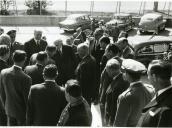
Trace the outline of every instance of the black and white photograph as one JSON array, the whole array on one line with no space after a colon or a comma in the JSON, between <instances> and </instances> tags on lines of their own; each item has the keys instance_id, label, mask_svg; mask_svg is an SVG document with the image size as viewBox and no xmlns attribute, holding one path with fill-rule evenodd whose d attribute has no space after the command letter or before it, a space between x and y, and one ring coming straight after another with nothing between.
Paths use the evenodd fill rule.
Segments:
<instances>
[{"instance_id":1,"label":"black and white photograph","mask_svg":"<svg viewBox=\"0 0 172 128\"><path fill-rule=\"evenodd\" d=\"M0 126L29 126L84 127L172 127L172 1L168 0L100 0L0 0Z\"/></svg>"}]
</instances>

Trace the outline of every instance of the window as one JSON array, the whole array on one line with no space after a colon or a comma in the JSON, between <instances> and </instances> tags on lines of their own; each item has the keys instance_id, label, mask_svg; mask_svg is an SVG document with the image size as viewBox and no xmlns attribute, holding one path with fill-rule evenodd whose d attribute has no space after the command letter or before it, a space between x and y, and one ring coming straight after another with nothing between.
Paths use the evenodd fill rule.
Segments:
<instances>
[{"instance_id":1,"label":"window","mask_svg":"<svg viewBox=\"0 0 172 128\"><path fill-rule=\"evenodd\" d=\"M155 53L153 54L159 53L163 53L168 51L172 51L172 44L163 43L161 44L157 44L145 46L144 47L140 49L138 53L143 54L152 54Z\"/></svg>"},{"instance_id":2,"label":"window","mask_svg":"<svg viewBox=\"0 0 172 128\"><path fill-rule=\"evenodd\" d=\"M147 46L146 46L140 49L139 52L139 53L144 54L148 54L153 53L153 45L149 45Z\"/></svg>"}]
</instances>

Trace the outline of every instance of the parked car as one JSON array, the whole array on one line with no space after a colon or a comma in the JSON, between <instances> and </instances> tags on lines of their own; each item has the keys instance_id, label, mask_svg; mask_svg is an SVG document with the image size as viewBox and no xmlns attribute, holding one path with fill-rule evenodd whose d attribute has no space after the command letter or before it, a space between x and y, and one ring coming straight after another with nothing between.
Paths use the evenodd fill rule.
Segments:
<instances>
[{"instance_id":1,"label":"parked car","mask_svg":"<svg viewBox=\"0 0 172 128\"><path fill-rule=\"evenodd\" d=\"M106 23L106 25L111 26L115 26L116 23L117 25L118 26L120 30L127 31L131 29L132 29L135 24L133 18L132 20L132 15L131 14L121 13L117 13L119 14L115 14L113 17L113 19Z\"/></svg>"},{"instance_id":2,"label":"parked car","mask_svg":"<svg viewBox=\"0 0 172 128\"><path fill-rule=\"evenodd\" d=\"M84 31L84 29L88 29L89 28L90 30L91 20L91 19L89 15L87 14L72 14L70 15L63 21L59 23L59 27L65 30L66 31L73 31L77 29L79 27L81 27Z\"/></svg>"},{"instance_id":3,"label":"parked car","mask_svg":"<svg viewBox=\"0 0 172 128\"><path fill-rule=\"evenodd\" d=\"M148 13L141 17L139 24L138 30L140 31L140 35L141 34L148 31L150 32L154 32L156 34L160 34L158 33L162 30L165 30L165 26L166 20L164 20L162 14L156 13Z\"/></svg>"},{"instance_id":4,"label":"parked car","mask_svg":"<svg viewBox=\"0 0 172 128\"><path fill-rule=\"evenodd\" d=\"M139 41L129 42L133 49L134 49L135 55L135 59L141 62L147 66L148 66L148 65L152 60L157 59L167 59L167 56L168 52L172 51L172 39L168 38L170 37L160 36L154 36L154 37L150 39L145 41L141 40Z\"/></svg>"}]
</instances>

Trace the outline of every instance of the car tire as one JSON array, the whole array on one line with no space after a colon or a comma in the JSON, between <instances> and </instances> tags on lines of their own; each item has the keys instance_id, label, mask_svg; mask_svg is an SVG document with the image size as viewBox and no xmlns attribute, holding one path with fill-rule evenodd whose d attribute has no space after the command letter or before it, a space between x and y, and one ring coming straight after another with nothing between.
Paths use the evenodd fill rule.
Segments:
<instances>
[{"instance_id":1,"label":"car tire","mask_svg":"<svg viewBox=\"0 0 172 128\"><path fill-rule=\"evenodd\" d=\"M162 31L166 30L165 29L165 25L163 25Z\"/></svg>"},{"instance_id":2,"label":"car tire","mask_svg":"<svg viewBox=\"0 0 172 128\"><path fill-rule=\"evenodd\" d=\"M161 33L160 32L160 27L158 27L157 30L157 34Z\"/></svg>"},{"instance_id":3,"label":"car tire","mask_svg":"<svg viewBox=\"0 0 172 128\"><path fill-rule=\"evenodd\" d=\"M157 28L154 33L154 34L158 35L160 31L160 27L157 27Z\"/></svg>"},{"instance_id":4,"label":"car tire","mask_svg":"<svg viewBox=\"0 0 172 128\"><path fill-rule=\"evenodd\" d=\"M141 30L139 30L140 34L144 34L145 33Z\"/></svg>"}]
</instances>

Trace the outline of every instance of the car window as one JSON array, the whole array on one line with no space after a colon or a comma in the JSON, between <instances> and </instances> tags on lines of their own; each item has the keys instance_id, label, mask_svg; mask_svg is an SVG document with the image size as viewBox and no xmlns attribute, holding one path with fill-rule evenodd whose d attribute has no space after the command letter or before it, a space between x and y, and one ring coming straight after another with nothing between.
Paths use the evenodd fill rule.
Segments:
<instances>
[{"instance_id":1,"label":"car window","mask_svg":"<svg viewBox=\"0 0 172 128\"><path fill-rule=\"evenodd\" d=\"M147 46L146 46L140 49L139 52L139 53L144 54L148 54L153 53L153 45L149 45Z\"/></svg>"},{"instance_id":2,"label":"car window","mask_svg":"<svg viewBox=\"0 0 172 128\"><path fill-rule=\"evenodd\" d=\"M167 51L168 47L168 45L166 44L158 44L154 45L154 53L162 53Z\"/></svg>"},{"instance_id":3,"label":"car window","mask_svg":"<svg viewBox=\"0 0 172 128\"><path fill-rule=\"evenodd\" d=\"M158 53L163 53L169 51L171 51L172 49L172 44L163 43L161 44L157 44L145 46L138 51L138 53L143 54L148 54L155 53L153 54Z\"/></svg>"}]
</instances>

